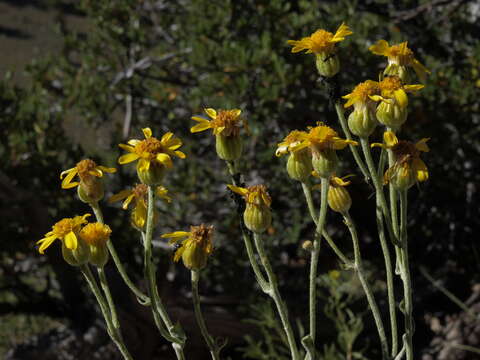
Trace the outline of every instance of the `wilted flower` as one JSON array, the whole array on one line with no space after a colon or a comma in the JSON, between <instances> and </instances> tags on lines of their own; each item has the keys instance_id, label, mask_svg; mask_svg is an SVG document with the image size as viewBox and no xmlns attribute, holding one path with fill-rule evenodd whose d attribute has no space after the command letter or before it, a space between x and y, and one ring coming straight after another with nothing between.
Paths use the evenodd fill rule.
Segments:
<instances>
[{"instance_id":1,"label":"wilted flower","mask_svg":"<svg viewBox=\"0 0 480 360\"><path fill-rule=\"evenodd\" d=\"M190 232L182 231L178 231L162 235L162 238L171 238L169 244L175 244L181 242L181 246L176 251L174 257L175 262L182 258L184 265L191 270L200 270L206 266L208 258L211 254L213 250L212 238L213 236L213 226L207 226L203 224L197 226L190 226Z\"/></svg>"},{"instance_id":2,"label":"wilted flower","mask_svg":"<svg viewBox=\"0 0 480 360\"><path fill-rule=\"evenodd\" d=\"M85 243L90 246L90 255L89 262L98 267L103 267L107 262L109 257L109 253L107 247L107 242L110 238L111 230L109 226L98 222L94 223L90 223L83 227L83 228L80 232L80 236Z\"/></svg>"}]
</instances>

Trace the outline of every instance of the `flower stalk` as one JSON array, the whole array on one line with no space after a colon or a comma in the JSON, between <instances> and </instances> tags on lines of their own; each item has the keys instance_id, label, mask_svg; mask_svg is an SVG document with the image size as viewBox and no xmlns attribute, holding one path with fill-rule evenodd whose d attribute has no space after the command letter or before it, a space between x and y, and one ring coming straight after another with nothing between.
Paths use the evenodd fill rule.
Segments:
<instances>
[{"instance_id":1,"label":"flower stalk","mask_svg":"<svg viewBox=\"0 0 480 360\"><path fill-rule=\"evenodd\" d=\"M200 270L192 270L191 273L192 298L194 306L194 311L197 323L200 329L206 343L210 351L213 360L220 360L220 355L221 347L216 344L215 340L209 333L201 310L200 303L200 299L198 290L198 286L200 277Z\"/></svg>"}]
</instances>

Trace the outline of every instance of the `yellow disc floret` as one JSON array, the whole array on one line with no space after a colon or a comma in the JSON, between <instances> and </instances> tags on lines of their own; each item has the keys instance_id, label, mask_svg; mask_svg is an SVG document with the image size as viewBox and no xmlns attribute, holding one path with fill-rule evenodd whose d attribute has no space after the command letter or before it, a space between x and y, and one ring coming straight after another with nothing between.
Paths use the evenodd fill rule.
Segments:
<instances>
[{"instance_id":1,"label":"yellow disc floret","mask_svg":"<svg viewBox=\"0 0 480 360\"><path fill-rule=\"evenodd\" d=\"M332 33L323 29L319 29L314 32L311 36L305 37L300 40L288 40L287 43L293 46L292 53L300 52L304 50L308 53L321 54L330 54L334 50L335 44L339 42L344 40L346 36L351 35L352 33L348 26L342 23L337 30L335 34Z\"/></svg>"}]
</instances>

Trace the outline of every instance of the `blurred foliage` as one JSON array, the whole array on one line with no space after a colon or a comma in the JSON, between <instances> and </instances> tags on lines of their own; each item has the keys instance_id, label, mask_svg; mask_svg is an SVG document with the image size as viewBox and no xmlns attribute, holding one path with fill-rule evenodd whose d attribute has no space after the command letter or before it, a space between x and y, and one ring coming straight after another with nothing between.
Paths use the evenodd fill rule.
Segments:
<instances>
[{"instance_id":1,"label":"blurred foliage","mask_svg":"<svg viewBox=\"0 0 480 360\"><path fill-rule=\"evenodd\" d=\"M344 20L355 32L340 48L342 93L346 94L360 81L377 78L386 61L369 53L367 47L381 38L396 42L407 40L418 56L432 72L423 91L412 99L410 117L400 136L413 140L431 136L431 153L425 157L431 173L431 181L411 193L409 224L411 231L412 264L421 263L437 271L460 296L466 292L471 281L478 280L480 257L474 238L480 223L477 213L479 174L480 43L478 39L480 10L473 1L359 1L349 0L314 2L303 0L188 1L86 0L75 2L51 0L49 5L83 15L87 24L85 32L70 28L60 13L57 29L64 39L61 53L35 60L25 70L30 83L19 87L7 75L0 84L0 189L3 245L1 249L0 288L14 295L5 303L7 311L42 313L38 307L20 307L28 299L40 305L47 295L57 307L43 310L53 317L74 316L69 301L69 286L77 276L58 260L60 253L50 248L48 258L36 255L33 244L60 218L89 211L70 191L60 191L58 175L86 156L112 167L120 152L116 144L141 135L141 127L150 126L156 135L170 130L184 140L188 160L176 163L165 184L175 195L172 205L160 204L163 233L203 222L216 225L216 254L207 271L205 288L214 294L239 295L251 290L254 283L225 186L228 180L223 163L215 157L212 137L205 133L190 135L191 115L200 114L205 107L242 109L253 130L241 166L247 183L267 182L274 201L274 222L267 243L285 295L297 302L293 313L302 313L306 304L305 283L305 256L298 245L312 236L313 228L307 219L299 185L287 179L282 159L274 158L275 145L290 131L323 121L339 130L323 84L318 80L312 55L291 54L285 40L305 37L320 27L333 30ZM381 271L383 265L376 240L371 191L358 177L351 188L354 204L351 211L365 240L362 251ZM118 207L104 205L105 217L113 229L118 250L133 274L141 270L134 230L125 230L129 215ZM109 179L108 196L136 182L132 167L119 167L119 173ZM339 245L349 249L339 217L332 213L328 223ZM40 290L28 283L28 276L44 277L50 263L59 283L52 279ZM430 295L417 279L416 314L420 317ZM187 287L188 273L178 270L175 282L178 292ZM332 255L327 249L322 255L323 273L336 265ZM353 334L338 343L342 352L357 338ZM347 152L342 157L345 172L355 169ZM344 325L362 327L344 310ZM171 255L159 249L160 264L169 264Z\"/></svg>"}]
</instances>

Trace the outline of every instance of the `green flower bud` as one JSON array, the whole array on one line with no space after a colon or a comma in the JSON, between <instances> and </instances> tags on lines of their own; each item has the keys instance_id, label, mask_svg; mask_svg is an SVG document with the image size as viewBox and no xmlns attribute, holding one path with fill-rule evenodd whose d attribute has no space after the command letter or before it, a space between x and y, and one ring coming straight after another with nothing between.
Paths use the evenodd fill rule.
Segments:
<instances>
[{"instance_id":1,"label":"green flower bud","mask_svg":"<svg viewBox=\"0 0 480 360\"><path fill-rule=\"evenodd\" d=\"M99 267L103 267L105 266L109 259L109 252L107 246L103 245L99 245L101 246L90 246L90 257L89 262L93 265Z\"/></svg>"},{"instance_id":2,"label":"green flower bud","mask_svg":"<svg viewBox=\"0 0 480 360\"><path fill-rule=\"evenodd\" d=\"M161 163L155 161L151 161L150 165L148 170L144 170L140 168L140 162L137 163L137 173L138 177L142 183L151 186L157 185L161 183L168 169Z\"/></svg>"},{"instance_id":3,"label":"green flower bud","mask_svg":"<svg viewBox=\"0 0 480 360\"><path fill-rule=\"evenodd\" d=\"M223 160L229 161L233 161L239 159L241 155L243 146L242 140L240 136L238 135L225 136L221 133L216 135L216 149L218 157Z\"/></svg>"},{"instance_id":4,"label":"green flower bud","mask_svg":"<svg viewBox=\"0 0 480 360\"><path fill-rule=\"evenodd\" d=\"M88 245L77 236L77 248L74 250L68 249L62 241L62 255L65 261L69 264L73 266L79 266L84 264L88 262L90 257L90 250Z\"/></svg>"},{"instance_id":5,"label":"green flower bud","mask_svg":"<svg viewBox=\"0 0 480 360\"><path fill-rule=\"evenodd\" d=\"M332 77L338 73L340 69L340 63L339 59L337 55L332 53L320 53L316 55L316 66L318 71L321 76L328 77Z\"/></svg>"},{"instance_id":6,"label":"green flower bud","mask_svg":"<svg viewBox=\"0 0 480 360\"><path fill-rule=\"evenodd\" d=\"M312 165L312 161L310 153L308 149L303 149L296 152L291 152L288 158L286 167L288 174L292 179L297 180L302 182L306 182L310 175L313 169Z\"/></svg>"},{"instance_id":7,"label":"green flower bud","mask_svg":"<svg viewBox=\"0 0 480 360\"><path fill-rule=\"evenodd\" d=\"M393 169L390 179L390 183L398 190L407 190L415 184L417 180L416 174L410 166L403 166L399 165L394 168Z\"/></svg>"},{"instance_id":8,"label":"green flower bud","mask_svg":"<svg viewBox=\"0 0 480 360\"><path fill-rule=\"evenodd\" d=\"M338 158L335 150L331 149L326 149L319 151L314 151L312 157L312 161L313 169L315 170L319 177L324 178L328 178L337 171L338 164Z\"/></svg>"},{"instance_id":9,"label":"green flower bud","mask_svg":"<svg viewBox=\"0 0 480 360\"><path fill-rule=\"evenodd\" d=\"M408 112L407 107L402 107L395 103L391 104L384 101L381 101L377 108L376 112L376 116L379 122L395 131L399 129L406 121Z\"/></svg>"},{"instance_id":10,"label":"green flower bud","mask_svg":"<svg viewBox=\"0 0 480 360\"><path fill-rule=\"evenodd\" d=\"M103 182L101 179L91 176L88 181L89 182L81 181L77 189L77 193L80 200L85 203L95 203L100 201L104 196L104 187Z\"/></svg>"},{"instance_id":11,"label":"green flower bud","mask_svg":"<svg viewBox=\"0 0 480 360\"><path fill-rule=\"evenodd\" d=\"M347 190L342 186L330 186L328 193L328 203L330 207L334 211L344 213L350 209L352 202L351 198Z\"/></svg>"},{"instance_id":12,"label":"green flower bud","mask_svg":"<svg viewBox=\"0 0 480 360\"><path fill-rule=\"evenodd\" d=\"M373 132L378 123L375 114L375 110L370 109L368 106L364 106L363 109L356 109L349 115L348 120L348 125L351 132L357 136L364 138L368 138Z\"/></svg>"},{"instance_id":13,"label":"green flower bud","mask_svg":"<svg viewBox=\"0 0 480 360\"><path fill-rule=\"evenodd\" d=\"M244 222L247 229L256 233L263 233L271 224L272 218L270 208L266 205L262 204L258 205L247 203L246 208L244 214Z\"/></svg>"}]
</instances>

